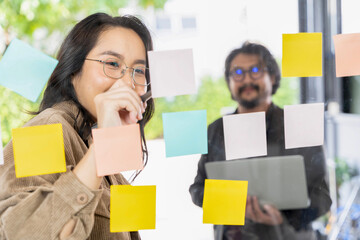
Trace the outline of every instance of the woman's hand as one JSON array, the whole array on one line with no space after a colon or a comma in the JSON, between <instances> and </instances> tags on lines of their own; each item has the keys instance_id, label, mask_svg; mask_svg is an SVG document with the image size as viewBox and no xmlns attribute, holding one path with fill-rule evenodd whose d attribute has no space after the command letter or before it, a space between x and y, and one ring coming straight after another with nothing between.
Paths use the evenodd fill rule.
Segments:
<instances>
[{"instance_id":1,"label":"woman's hand","mask_svg":"<svg viewBox=\"0 0 360 240\"><path fill-rule=\"evenodd\" d=\"M142 119L142 115L145 111L145 107L140 98L138 94L134 90L134 89L127 85L120 79L113 84L109 90L103 93L97 95L94 99L97 115L97 122L99 128L108 127L112 127L131 124L137 123L137 121Z\"/></svg>"},{"instance_id":2,"label":"woman's hand","mask_svg":"<svg viewBox=\"0 0 360 240\"><path fill-rule=\"evenodd\" d=\"M264 205L264 210L261 209L258 202L257 198L254 196L249 196L247 199L245 217L255 222L268 225L279 225L283 223L283 218L279 210L273 206L269 205Z\"/></svg>"}]
</instances>

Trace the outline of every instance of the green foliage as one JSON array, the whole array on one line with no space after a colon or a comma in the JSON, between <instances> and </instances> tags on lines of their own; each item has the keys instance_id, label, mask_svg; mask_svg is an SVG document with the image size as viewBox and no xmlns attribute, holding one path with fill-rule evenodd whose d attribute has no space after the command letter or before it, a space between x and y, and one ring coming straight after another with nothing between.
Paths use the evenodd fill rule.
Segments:
<instances>
[{"instance_id":1,"label":"green foliage","mask_svg":"<svg viewBox=\"0 0 360 240\"><path fill-rule=\"evenodd\" d=\"M167 1L168 0L139 0L138 3L138 4L144 8L149 8L147 7L152 6L156 9L162 9Z\"/></svg>"},{"instance_id":2,"label":"green foliage","mask_svg":"<svg viewBox=\"0 0 360 240\"><path fill-rule=\"evenodd\" d=\"M207 109L207 123L210 123L216 119L221 116L220 111L222 107L229 106L234 106L237 104L231 100L230 94L225 82L222 78L215 81L209 77L205 77L202 81L197 95L191 95L177 96L172 99L168 99L164 98L155 99L155 113L153 117L148 124L145 129L146 137L149 139L159 138L163 136L162 127L162 113L169 112L174 112Z\"/></svg>"},{"instance_id":3,"label":"green foliage","mask_svg":"<svg viewBox=\"0 0 360 240\"><path fill-rule=\"evenodd\" d=\"M46 47L49 39L54 31L64 37L69 30L80 20L89 15L96 12L104 12L114 16L118 14L118 9L126 6L131 0L106 0L106 1L92 0L0 0L0 29L5 35L5 44L8 45L12 37L15 36L32 44L34 43L34 33L41 29L45 34L40 43L37 41L37 46L48 54L54 56L55 52L46 52ZM35 103L28 100L4 87L0 86L0 116L2 135L2 141L4 145L11 139L11 129L16 128L21 126L32 117L26 111L37 111L41 98ZM138 5L146 8L151 6L162 9L167 0L138 0Z\"/></svg>"},{"instance_id":4,"label":"green foliage","mask_svg":"<svg viewBox=\"0 0 360 240\"><path fill-rule=\"evenodd\" d=\"M24 40L25 38L31 45L34 41L34 32L39 29L45 30L47 36L42 40L46 46L47 39L55 32L59 32L63 36L81 19L93 13L100 12L104 12L114 16L118 14L118 10L128 5L131 0L107 0L105 1L93 0L12 0L0 0L0 25L4 32L5 36L6 46L10 43L10 36L16 36ZM163 8L167 0L138 0L138 6L145 8L152 6L156 9ZM54 53L49 53L47 54L54 55Z\"/></svg>"},{"instance_id":5,"label":"green foliage","mask_svg":"<svg viewBox=\"0 0 360 240\"><path fill-rule=\"evenodd\" d=\"M0 5L0 24L6 34L15 34L21 37L28 37L30 41L33 40L33 33L40 28L46 28L49 37L53 31L67 32L78 20L90 14L97 12L105 12L116 16L118 9L127 5L128 0L109 0L105 1L91 0L79 0L75 1L71 0L1 0Z\"/></svg>"},{"instance_id":6,"label":"green foliage","mask_svg":"<svg viewBox=\"0 0 360 240\"><path fill-rule=\"evenodd\" d=\"M335 159L335 167L336 179L336 183L337 187L340 187L344 182L348 181L353 177L358 175L359 173L357 169L353 167L350 166L344 159L336 158Z\"/></svg>"},{"instance_id":7,"label":"green foliage","mask_svg":"<svg viewBox=\"0 0 360 240\"><path fill-rule=\"evenodd\" d=\"M280 86L277 91L275 95L273 97L273 102L278 106L282 108L285 105L299 104L300 100L300 96L299 98L300 93L299 88L300 90L299 82L299 78L282 78L280 82Z\"/></svg>"},{"instance_id":8,"label":"green foliage","mask_svg":"<svg viewBox=\"0 0 360 240\"><path fill-rule=\"evenodd\" d=\"M11 138L11 129L16 128L21 126L33 116L27 113L29 111L34 111L38 110L39 102L34 103L4 87L0 86L0 117L2 134L2 141L4 146Z\"/></svg>"},{"instance_id":9,"label":"green foliage","mask_svg":"<svg viewBox=\"0 0 360 240\"><path fill-rule=\"evenodd\" d=\"M159 138L163 136L162 128L162 113L169 112L188 111L206 109L207 111L207 124L209 124L221 116L221 109L225 107L233 107L234 110L237 105L231 98L231 96L225 81L223 78L214 80L210 77L205 77L202 81L197 95L192 95L178 96L170 100L165 98L155 99L155 113L145 129L146 136L148 139ZM298 82L298 78L285 78L281 80L281 85L273 99L274 103L281 107L288 105L299 103L298 97L299 93Z\"/></svg>"}]
</instances>

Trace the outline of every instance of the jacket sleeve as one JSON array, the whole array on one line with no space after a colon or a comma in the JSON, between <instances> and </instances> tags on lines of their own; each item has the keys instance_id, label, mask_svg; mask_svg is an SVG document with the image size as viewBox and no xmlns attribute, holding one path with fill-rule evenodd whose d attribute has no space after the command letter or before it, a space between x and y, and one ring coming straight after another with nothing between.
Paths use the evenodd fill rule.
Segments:
<instances>
[{"instance_id":1,"label":"jacket sleeve","mask_svg":"<svg viewBox=\"0 0 360 240\"><path fill-rule=\"evenodd\" d=\"M198 163L198 167L197 174L194 180L194 183L190 186L189 190L193 201L196 206L202 207L203 203L204 189L204 184L206 177L205 166L205 162L206 164L208 156L209 155L206 154L202 155Z\"/></svg>"},{"instance_id":2,"label":"jacket sleeve","mask_svg":"<svg viewBox=\"0 0 360 240\"><path fill-rule=\"evenodd\" d=\"M317 218L325 214L329 210L332 203L329 192L329 189L327 177L327 170L325 160L325 156L322 147L313 147L309 148L303 149L302 155L304 156L306 170L308 190L308 194L310 201L310 206L305 209L283 211L289 223L297 230L304 228L311 222Z\"/></svg>"},{"instance_id":3,"label":"jacket sleeve","mask_svg":"<svg viewBox=\"0 0 360 240\"><path fill-rule=\"evenodd\" d=\"M198 163L198 167L197 174L194 180L194 183L190 186L189 191L191 195L193 203L201 208L203 204L204 188L204 184L207 177L205 169L205 165L207 162L211 162L215 160L225 160L224 143L224 136L223 132L222 117L213 123L209 125L207 132L208 136L208 154L203 154L200 159Z\"/></svg>"},{"instance_id":4,"label":"jacket sleeve","mask_svg":"<svg viewBox=\"0 0 360 240\"><path fill-rule=\"evenodd\" d=\"M83 184L72 171L75 164L72 160L74 157L73 148L79 147L74 142L74 136L72 132L63 125L63 130L67 168L67 172L53 174L20 178L16 178L15 174L12 141L4 148L4 156L5 164L0 169L0 238L9 240L26 239L35 239L40 240L59 239L59 235L64 225L71 219L75 219L75 227L72 234L67 239L87 239L92 230L94 222L94 213L102 194L102 190L93 191Z\"/></svg>"}]
</instances>

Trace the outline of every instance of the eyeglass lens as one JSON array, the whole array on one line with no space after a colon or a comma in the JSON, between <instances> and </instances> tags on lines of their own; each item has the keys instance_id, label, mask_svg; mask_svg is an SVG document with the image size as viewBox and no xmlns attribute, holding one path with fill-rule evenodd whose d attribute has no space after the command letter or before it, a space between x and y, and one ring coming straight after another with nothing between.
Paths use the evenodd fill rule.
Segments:
<instances>
[{"instance_id":1,"label":"eyeglass lens","mask_svg":"<svg viewBox=\"0 0 360 240\"><path fill-rule=\"evenodd\" d=\"M250 77L254 80L255 80L261 77L263 73L263 70L256 66L254 66L249 69L250 70L245 70L241 68L237 68L232 71L232 76L236 81L240 81L244 80L246 73L249 73Z\"/></svg>"},{"instance_id":2,"label":"eyeglass lens","mask_svg":"<svg viewBox=\"0 0 360 240\"><path fill-rule=\"evenodd\" d=\"M104 61L104 73L109 77L118 79L119 78L123 77L126 72L128 68L125 64L124 62L119 59L114 58L110 58ZM150 84L146 81L146 70L147 70L145 66L136 66L138 67L131 68L131 75L133 80L135 84L143 86L146 86Z\"/></svg>"}]
</instances>

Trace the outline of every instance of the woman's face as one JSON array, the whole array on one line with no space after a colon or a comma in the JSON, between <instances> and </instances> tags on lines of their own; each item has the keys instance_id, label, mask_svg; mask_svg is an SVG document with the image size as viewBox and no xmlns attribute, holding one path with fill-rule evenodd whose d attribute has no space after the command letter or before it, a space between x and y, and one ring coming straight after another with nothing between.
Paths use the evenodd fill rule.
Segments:
<instances>
[{"instance_id":1,"label":"woman's face","mask_svg":"<svg viewBox=\"0 0 360 240\"><path fill-rule=\"evenodd\" d=\"M113 27L101 33L94 48L90 51L86 58L104 61L110 58L122 61L130 68L142 67L146 67L146 54L145 47L141 39L133 30L120 27ZM86 108L95 119L97 119L97 117L94 99L96 95L106 92L118 79L111 78L104 73L104 64L98 61L85 60L81 72L75 76L72 80L77 97L81 105ZM144 94L144 87L133 84L131 75L133 70L128 69L124 75L119 79L126 84L134 88L136 92L140 95Z\"/></svg>"}]
</instances>

